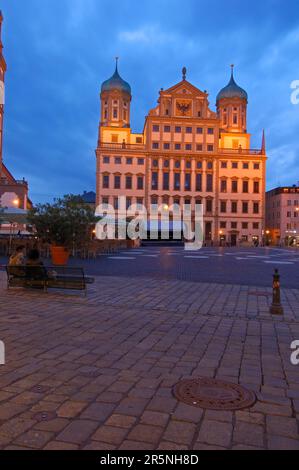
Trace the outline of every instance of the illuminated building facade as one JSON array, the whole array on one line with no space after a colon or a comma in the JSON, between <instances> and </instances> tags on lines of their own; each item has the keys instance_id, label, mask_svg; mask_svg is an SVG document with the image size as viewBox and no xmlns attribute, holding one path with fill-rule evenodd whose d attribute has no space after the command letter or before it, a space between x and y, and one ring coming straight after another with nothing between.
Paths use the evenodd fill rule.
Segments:
<instances>
[{"instance_id":1,"label":"illuminated building facade","mask_svg":"<svg viewBox=\"0 0 299 470\"><path fill-rule=\"evenodd\" d=\"M299 186L295 185L288 187L278 187L266 193L266 237L269 244L277 245L281 244L286 245L290 245L299 244Z\"/></svg>"},{"instance_id":2,"label":"illuminated building facade","mask_svg":"<svg viewBox=\"0 0 299 470\"><path fill-rule=\"evenodd\" d=\"M170 207L174 204L187 205L194 214L196 204L202 204L204 213L204 238L207 243L228 243L232 245L261 241L264 229L266 157L264 135L261 148L257 150L250 148L250 135L247 131L247 111L248 97L246 92L236 84L232 68L230 82L219 93L216 100L216 111L210 108L207 92L199 89L187 81L185 67L181 82L166 90L161 89L157 106L148 113L142 133L133 133L130 124L130 118L132 94L130 85L121 78L116 64L115 74L101 85L101 113L98 143L96 152L97 162L96 204L110 204L118 211L118 195L127 196L127 206L134 204L143 204L149 212L150 204L157 204L162 207Z\"/></svg>"}]
</instances>

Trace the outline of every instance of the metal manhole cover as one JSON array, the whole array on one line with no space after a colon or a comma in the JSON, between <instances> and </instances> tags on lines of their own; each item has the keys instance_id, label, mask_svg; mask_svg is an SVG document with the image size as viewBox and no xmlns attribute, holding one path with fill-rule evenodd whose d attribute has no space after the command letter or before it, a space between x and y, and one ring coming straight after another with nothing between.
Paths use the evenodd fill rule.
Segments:
<instances>
[{"instance_id":1,"label":"metal manhole cover","mask_svg":"<svg viewBox=\"0 0 299 470\"><path fill-rule=\"evenodd\" d=\"M52 411L44 411L38 413L33 416L33 419L39 422L47 422L53 420L57 418L57 413Z\"/></svg>"},{"instance_id":2,"label":"metal manhole cover","mask_svg":"<svg viewBox=\"0 0 299 470\"><path fill-rule=\"evenodd\" d=\"M256 397L254 393L237 384L225 382L219 380L208 378L200 378L196 379L184 380L175 385L173 391L174 396L179 400L189 405L199 407L204 409L219 410L239 410L253 406L256 401Z\"/></svg>"},{"instance_id":3,"label":"metal manhole cover","mask_svg":"<svg viewBox=\"0 0 299 470\"><path fill-rule=\"evenodd\" d=\"M45 386L41 385L34 385L36 386L32 387L30 391L34 393L38 393L43 394L47 393L51 390L50 387Z\"/></svg>"}]
</instances>

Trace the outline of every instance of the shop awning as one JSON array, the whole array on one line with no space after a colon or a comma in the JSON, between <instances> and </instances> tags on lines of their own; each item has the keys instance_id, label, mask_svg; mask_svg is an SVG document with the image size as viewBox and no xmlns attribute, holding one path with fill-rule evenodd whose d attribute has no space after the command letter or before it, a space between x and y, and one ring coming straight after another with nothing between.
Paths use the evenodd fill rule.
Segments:
<instances>
[{"instance_id":1,"label":"shop awning","mask_svg":"<svg viewBox=\"0 0 299 470\"><path fill-rule=\"evenodd\" d=\"M27 210L20 209L16 208L6 208L2 211L0 211L0 223L3 224L26 224L27 222Z\"/></svg>"}]
</instances>

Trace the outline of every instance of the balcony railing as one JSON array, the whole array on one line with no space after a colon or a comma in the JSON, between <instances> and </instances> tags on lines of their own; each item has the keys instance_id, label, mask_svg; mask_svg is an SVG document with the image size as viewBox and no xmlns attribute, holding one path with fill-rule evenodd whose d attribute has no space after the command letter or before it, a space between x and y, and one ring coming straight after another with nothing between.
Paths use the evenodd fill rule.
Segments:
<instances>
[{"instance_id":1,"label":"balcony railing","mask_svg":"<svg viewBox=\"0 0 299 470\"><path fill-rule=\"evenodd\" d=\"M219 148L218 151L219 153L228 154L236 154L255 155L261 155L262 153L263 152L259 149L246 149L240 148L236 149L226 148Z\"/></svg>"},{"instance_id":2,"label":"balcony railing","mask_svg":"<svg viewBox=\"0 0 299 470\"><path fill-rule=\"evenodd\" d=\"M139 144L119 143L107 143L99 142L99 148L103 148L115 150L145 150L145 145L143 144Z\"/></svg>"},{"instance_id":3,"label":"balcony railing","mask_svg":"<svg viewBox=\"0 0 299 470\"><path fill-rule=\"evenodd\" d=\"M186 150L186 149L175 150L170 147L169 149L161 149L159 148L155 149L151 148L150 151L163 152L174 152L178 154L181 153L187 154L191 152L195 152L199 154L210 153L210 154L217 153L223 154L248 155L262 155L262 149L247 149L239 148L235 149L231 148L218 148L217 150L211 151L196 150L190 149ZM98 146L103 149L120 150L146 150L146 144L113 143L109 143L99 142Z\"/></svg>"}]
</instances>

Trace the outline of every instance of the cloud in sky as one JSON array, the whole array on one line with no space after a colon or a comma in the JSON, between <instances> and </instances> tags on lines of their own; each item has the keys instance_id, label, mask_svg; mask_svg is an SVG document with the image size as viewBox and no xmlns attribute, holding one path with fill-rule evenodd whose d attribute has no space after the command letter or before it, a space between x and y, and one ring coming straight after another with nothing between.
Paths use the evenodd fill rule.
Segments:
<instances>
[{"instance_id":1,"label":"cloud in sky","mask_svg":"<svg viewBox=\"0 0 299 470\"><path fill-rule=\"evenodd\" d=\"M290 83L299 78L299 5L297 0L238 1L166 0L116 0L112 3L108 0L26 0L26 7L18 0L2 0L2 7L5 18L3 33L4 50L8 66L6 93L4 155L6 163L17 177L25 176L30 182L31 195L34 201L46 200L67 192L79 192L95 188L95 154L99 117L99 94L101 82L113 74L114 67L113 56L120 55L120 74L131 84L133 92L132 111L132 128L137 131L142 129L145 115L156 104L159 88L172 86L180 80L182 67L187 66L189 80L201 89L207 89L210 95L210 105L214 109L217 92L229 81L229 64L236 63L236 81L249 93L248 124L253 147L260 147L262 128L266 129L269 160L267 175L269 188L279 184L292 184L299 180L299 146L297 137L299 125L299 106L292 105L290 99Z\"/></svg>"}]
</instances>

